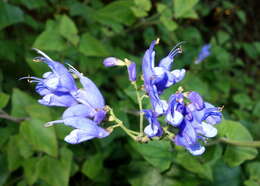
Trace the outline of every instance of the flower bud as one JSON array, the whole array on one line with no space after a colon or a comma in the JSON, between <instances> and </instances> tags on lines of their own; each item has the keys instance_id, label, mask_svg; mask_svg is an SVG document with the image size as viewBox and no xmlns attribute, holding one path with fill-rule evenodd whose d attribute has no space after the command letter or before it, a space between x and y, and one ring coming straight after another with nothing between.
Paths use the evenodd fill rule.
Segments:
<instances>
[{"instance_id":1,"label":"flower bud","mask_svg":"<svg viewBox=\"0 0 260 186\"><path fill-rule=\"evenodd\" d=\"M131 82L136 81L136 64L133 62L131 62L130 65L127 66L128 73L129 77L129 79Z\"/></svg>"},{"instance_id":2,"label":"flower bud","mask_svg":"<svg viewBox=\"0 0 260 186\"><path fill-rule=\"evenodd\" d=\"M105 67L118 66L124 66L125 64L123 61L114 57L109 57L104 59L103 63Z\"/></svg>"}]
</instances>

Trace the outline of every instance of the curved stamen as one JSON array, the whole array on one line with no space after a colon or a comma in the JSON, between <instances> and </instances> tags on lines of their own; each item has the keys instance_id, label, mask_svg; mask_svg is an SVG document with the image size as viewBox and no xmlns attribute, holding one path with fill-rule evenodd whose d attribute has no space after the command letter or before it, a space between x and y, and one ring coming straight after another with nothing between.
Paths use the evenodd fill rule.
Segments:
<instances>
[{"instance_id":1,"label":"curved stamen","mask_svg":"<svg viewBox=\"0 0 260 186\"><path fill-rule=\"evenodd\" d=\"M26 76L28 77L23 77L18 80L22 80L25 79L30 83L39 83L43 81L43 79L42 78L38 78L33 76Z\"/></svg>"},{"instance_id":2,"label":"curved stamen","mask_svg":"<svg viewBox=\"0 0 260 186\"><path fill-rule=\"evenodd\" d=\"M42 80L44 79L33 76L27 76L25 77L19 78L19 80L28 79L36 80L40 81L44 81Z\"/></svg>"},{"instance_id":3,"label":"curved stamen","mask_svg":"<svg viewBox=\"0 0 260 186\"><path fill-rule=\"evenodd\" d=\"M181 41L183 42L180 42L174 46L172 50L169 52L168 56L172 58L179 53L182 53L182 49L180 45L184 43L186 43L186 41Z\"/></svg>"},{"instance_id":4,"label":"curved stamen","mask_svg":"<svg viewBox=\"0 0 260 186\"><path fill-rule=\"evenodd\" d=\"M64 120L54 120L56 121L51 121L44 124L44 127L49 127L54 125L55 124L60 124L64 122Z\"/></svg>"},{"instance_id":5,"label":"curved stamen","mask_svg":"<svg viewBox=\"0 0 260 186\"><path fill-rule=\"evenodd\" d=\"M52 59L43 52L40 50L36 48L33 48L31 49L36 51L36 52L49 60L54 61Z\"/></svg>"},{"instance_id":6,"label":"curved stamen","mask_svg":"<svg viewBox=\"0 0 260 186\"><path fill-rule=\"evenodd\" d=\"M177 43L170 52L170 53L174 51L175 49L181 45L182 44L187 42L185 41L180 41L182 42Z\"/></svg>"},{"instance_id":7,"label":"curved stamen","mask_svg":"<svg viewBox=\"0 0 260 186\"><path fill-rule=\"evenodd\" d=\"M70 67L69 72L71 72L75 74L75 75L79 77L79 78L83 76L83 74L79 72L76 68L69 64L66 64Z\"/></svg>"},{"instance_id":8,"label":"curved stamen","mask_svg":"<svg viewBox=\"0 0 260 186\"><path fill-rule=\"evenodd\" d=\"M172 59L178 54L182 53L182 49L180 48L175 49L173 52L172 52L167 55Z\"/></svg>"}]
</instances>

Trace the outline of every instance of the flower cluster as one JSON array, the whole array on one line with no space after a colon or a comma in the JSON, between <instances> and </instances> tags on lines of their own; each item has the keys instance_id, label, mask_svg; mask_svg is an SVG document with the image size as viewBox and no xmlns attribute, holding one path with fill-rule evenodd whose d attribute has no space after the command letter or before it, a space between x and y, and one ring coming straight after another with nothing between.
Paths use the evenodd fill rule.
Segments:
<instances>
[{"instance_id":1,"label":"flower cluster","mask_svg":"<svg viewBox=\"0 0 260 186\"><path fill-rule=\"evenodd\" d=\"M24 77L20 79L27 79L31 82L37 83L35 90L42 98L38 100L39 103L46 106L52 106L67 107L62 116L62 120L51 121L45 124L46 127L51 126L55 124L62 123L73 128L70 134L66 136L64 140L69 143L75 144L95 138L103 138L109 135L109 132L99 126L104 119L106 115L104 98L99 90L93 82L75 69L75 68L70 65L68 70L65 66L60 63L53 60L41 51L37 49L34 49L42 56L34 58L34 62L43 62L52 70L43 74L42 78L34 77ZM77 88L75 80L73 76L79 79L82 86L81 88Z\"/></svg>"},{"instance_id":2,"label":"flower cluster","mask_svg":"<svg viewBox=\"0 0 260 186\"><path fill-rule=\"evenodd\" d=\"M209 103L203 101L202 97L196 92L183 92L181 87L176 93L171 95L168 102L159 98L165 89L181 81L185 75L185 69L180 69L169 71L176 55L182 53L181 49L177 44L168 55L159 62L159 66L155 68L155 56L154 47L157 41L153 41L143 57L142 69L143 73L145 90L150 98L152 109L144 111L149 124L144 131L148 137L162 136L163 130L158 121L157 118L163 116L165 117L165 122L170 125L179 129L178 133L172 140L176 144L184 147L194 155L201 155L206 149L201 145L200 141L204 141L208 138L216 136L217 130L212 125L216 124L221 122L222 115L219 108L215 107Z\"/></svg>"},{"instance_id":3,"label":"flower cluster","mask_svg":"<svg viewBox=\"0 0 260 186\"><path fill-rule=\"evenodd\" d=\"M39 50L35 49L41 56L33 59L37 62L42 62L48 65L51 71L44 73L42 78L34 77L25 77L20 79L27 79L31 82L37 83L36 88L36 92L43 97L37 101L46 106L52 106L67 107L60 120L51 121L45 124L46 127L61 123L74 128L69 135L65 136L65 141L72 144L76 144L88 140L95 138L103 138L109 135L115 127L120 127L131 137L136 141L143 142L156 138L156 139L167 136L177 145L185 147L188 151L194 155L201 155L205 150L203 144L207 139L216 136L217 130L214 125L220 123L222 118L221 109L214 106L207 102L195 91L185 92L181 87L166 100L160 98L166 89L182 81L186 73L185 69L180 69L170 70L176 56L182 53L181 43L177 44L167 55L159 61L157 66L155 62L155 53L154 46L160 42L156 39L145 52L142 63L143 93L141 97L137 84L136 63L126 59L123 61L114 57L108 57L103 62L104 66L108 67L115 66L126 66L128 71L129 79L135 88L140 112L140 133L126 128L121 120L115 116L113 111L109 106L105 106L104 98L99 90L93 82L75 69L73 66L69 65L69 69L60 63L53 60ZM109 121L114 121L116 124L106 129L100 127L100 123L104 120L108 111L110 112ZM151 109L143 109L142 104L142 98L149 97L151 105ZM206 47L199 56L198 61L202 60L207 57L210 46ZM143 116L146 118L149 124L143 129ZM74 79L79 79L82 88L78 88ZM165 122L160 123L158 118L163 118ZM174 129L179 130L173 134Z\"/></svg>"},{"instance_id":4,"label":"flower cluster","mask_svg":"<svg viewBox=\"0 0 260 186\"><path fill-rule=\"evenodd\" d=\"M201 142L205 141L209 138L216 136L217 130L212 126L221 122L222 115L220 109L204 101L200 95L196 92L183 92L181 86L178 91L170 96L168 101L160 99L162 94L163 94L164 90L181 81L185 75L185 69L180 69L170 70L176 56L182 53L182 50L179 43L170 51L168 55L159 61L158 66L155 65L155 53L154 49L155 45L159 43L159 40L155 40L145 52L142 63L142 68L145 92L149 97L152 108L148 109L142 111L149 124L145 127L144 132L149 138L158 137L162 137L165 132L169 133L168 128L171 126L178 129L178 132L170 139L177 145L185 147L188 151L194 155L199 155L203 153L205 149ZM111 66L123 66L128 60L125 62L113 57L109 57L104 60L104 65L108 67ZM164 117L166 127L163 127L158 120L159 117ZM127 73L136 75L136 72L130 69ZM202 55L199 60L203 60L205 55Z\"/></svg>"}]
</instances>

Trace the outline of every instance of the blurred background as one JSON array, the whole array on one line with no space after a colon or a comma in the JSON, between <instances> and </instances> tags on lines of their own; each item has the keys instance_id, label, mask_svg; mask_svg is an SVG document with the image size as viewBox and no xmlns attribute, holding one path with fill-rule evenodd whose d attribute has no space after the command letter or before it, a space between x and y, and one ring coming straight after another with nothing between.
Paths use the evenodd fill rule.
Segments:
<instances>
[{"instance_id":1,"label":"blurred background","mask_svg":"<svg viewBox=\"0 0 260 186\"><path fill-rule=\"evenodd\" d=\"M204 99L218 106L224 106L223 114L226 120L219 131L221 135L237 140L260 140L260 86L259 82L260 74L260 25L259 2L252 0L248 1L216 0L164 0L160 1L140 0L0 0L0 7L0 185L49 185L53 186L78 185L100 185L169 186L224 185L235 186L239 185L254 186L260 185L260 159L257 148L238 147L217 143L209 144L206 153L199 157L193 157L181 148L175 146L168 141L143 145L132 142L119 128L110 136L101 140L96 139L77 145L66 144L63 139L71 129L62 125L49 128L42 127L45 122L58 119L64 110L63 108L49 108L39 105L36 100L40 98L34 91L34 85L17 79L26 75L40 76L49 69L45 65L31 61L37 54L30 49L34 47L46 52L52 59L73 65L96 83L105 97L107 104L114 108L117 115L132 129L137 128L138 119L133 113L138 109L134 95L134 90L131 88L126 70L122 68L104 68L102 62L105 57L114 56L122 59L127 58L137 63L139 77L142 57L152 40L160 37L160 44L156 46L156 57L157 61L166 55L179 41L187 41L182 45L183 53L175 59L174 68L185 68L187 72L185 79L179 84L167 90L165 99L181 85L187 91L192 90L200 92ZM202 46L211 43L211 55L199 64L194 63Z\"/></svg>"}]
</instances>

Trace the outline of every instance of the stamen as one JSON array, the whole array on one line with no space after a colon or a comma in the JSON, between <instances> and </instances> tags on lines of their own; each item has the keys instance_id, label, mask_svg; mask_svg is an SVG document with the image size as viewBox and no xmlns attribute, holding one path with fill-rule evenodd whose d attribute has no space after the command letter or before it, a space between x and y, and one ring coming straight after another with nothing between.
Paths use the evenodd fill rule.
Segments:
<instances>
[{"instance_id":1,"label":"stamen","mask_svg":"<svg viewBox=\"0 0 260 186\"><path fill-rule=\"evenodd\" d=\"M60 124L64 122L63 120L54 120L56 121L51 121L44 124L44 127L49 127L54 125L55 124Z\"/></svg>"},{"instance_id":2,"label":"stamen","mask_svg":"<svg viewBox=\"0 0 260 186\"><path fill-rule=\"evenodd\" d=\"M183 87L180 86L177 91L177 93L182 93L184 91Z\"/></svg>"},{"instance_id":3,"label":"stamen","mask_svg":"<svg viewBox=\"0 0 260 186\"><path fill-rule=\"evenodd\" d=\"M155 44L159 44L160 38L157 38Z\"/></svg>"},{"instance_id":4,"label":"stamen","mask_svg":"<svg viewBox=\"0 0 260 186\"><path fill-rule=\"evenodd\" d=\"M71 65L67 63L68 66L70 67L69 72L72 72L73 73L80 78L81 77L83 76L83 73L80 73L76 68Z\"/></svg>"},{"instance_id":5,"label":"stamen","mask_svg":"<svg viewBox=\"0 0 260 186\"><path fill-rule=\"evenodd\" d=\"M218 109L221 113L224 108L224 105L220 107L218 107Z\"/></svg>"},{"instance_id":6,"label":"stamen","mask_svg":"<svg viewBox=\"0 0 260 186\"><path fill-rule=\"evenodd\" d=\"M173 59L176 55L182 53L183 50L180 48L179 48L175 49L175 50L170 52L168 55L169 57Z\"/></svg>"},{"instance_id":7,"label":"stamen","mask_svg":"<svg viewBox=\"0 0 260 186\"><path fill-rule=\"evenodd\" d=\"M183 42L180 42L174 46L172 50L169 52L168 56L173 56L173 57L178 53L182 53L183 51L180 45L184 43L186 43L186 41L181 41Z\"/></svg>"},{"instance_id":8,"label":"stamen","mask_svg":"<svg viewBox=\"0 0 260 186\"><path fill-rule=\"evenodd\" d=\"M43 52L38 49L34 48L31 48L34 50L39 54L51 61L54 61L52 59Z\"/></svg>"},{"instance_id":9,"label":"stamen","mask_svg":"<svg viewBox=\"0 0 260 186\"><path fill-rule=\"evenodd\" d=\"M131 63L131 61L126 58L124 60L127 66L129 66Z\"/></svg>"}]
</instances>

